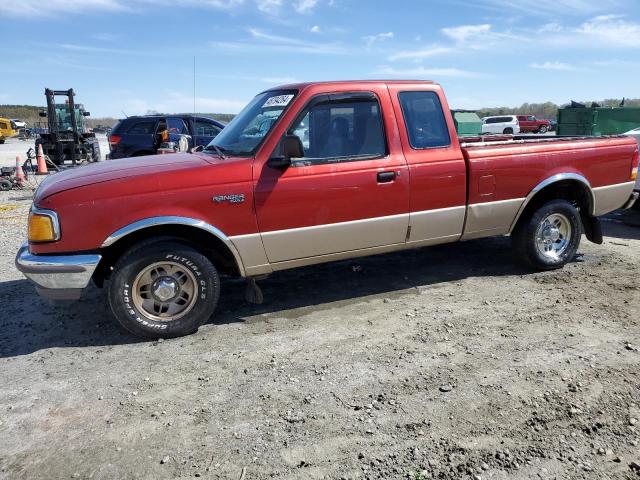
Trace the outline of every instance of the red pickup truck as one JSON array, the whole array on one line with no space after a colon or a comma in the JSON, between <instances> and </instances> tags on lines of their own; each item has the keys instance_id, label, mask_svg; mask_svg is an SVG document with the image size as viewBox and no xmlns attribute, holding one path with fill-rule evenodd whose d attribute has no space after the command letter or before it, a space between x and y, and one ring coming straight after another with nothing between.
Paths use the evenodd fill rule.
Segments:
<instances>
[{"instance_id":1,"label":"red pickup truck","mask_svg":"<svg viewBox=\"0 0 640 480\"><path fill-rule=\"evenodd\" d=\"M115 317L128 331L147 338L172 337L193 333L212 316L220 293L220 275L243 277L255 288L255 280L275 271L336 260L511 233L514 249L524 262L536 269L559 269L574 257L583 233L593 242L603 242L598 216L633 203L633 188L638 166L638 146L631 137L519 139L508 136L459 140L443 90L437 83L414 81L313 82L289 85L259 93L204 151L103 162L52 175L38 187L29 219L29 241L17 253L16 266L35 283L40 294L51 299L77 299L91 280L100 287L108 279L108 297Z\"/></svg>"},{"instance_id":2,"label":"red pickup truck","mask_svg":"<svg viewBox=\"0 0 640 480\"><path fill-rule=\"evenodd\" d=\"M551 124L549 120L538 119L533 115L517 115L517 117L521 133L539 133L543 134L549 132Z\"/></svg>"}]
</instances>

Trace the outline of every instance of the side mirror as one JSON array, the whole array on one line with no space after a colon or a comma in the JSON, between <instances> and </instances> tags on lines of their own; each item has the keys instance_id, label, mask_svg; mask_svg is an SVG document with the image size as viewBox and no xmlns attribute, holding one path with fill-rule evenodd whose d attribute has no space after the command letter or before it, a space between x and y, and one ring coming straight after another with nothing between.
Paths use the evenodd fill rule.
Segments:
<instances>
[{"instance_id":1,"label":"side mirror","mask_svg":"<svg viewBox=\"0 0 640 480\"><path fill-rule=\"evenodd\" d=\"M40 111L39 113L39 117L46 117L47 115L48 114L44 111Z\"/></svg>"},{"instance_id":2,"label":"side mirror","mask_svg":"<svg viewBox=\"0 0 640 480\"><path fill-rule=\"evenodd\" d=\"M285 135L282 141L282 149L283 155L281 156L273 157L268 160L267 165L272 168L282 170L288 168L291 164L291 158L300 158L304 157L304 150L302 142L298 136L294 135Z\"/></svg>"},{"instance_id":3,"label":"side mirror","mask_svg":"<svg viewBox=\"0 0 640 480\"><path fill-rule=\"evenodd\" d=\"M85 111L81 114L86 117L90 116L90 112L86 111Z\"/></svg>"}]
</instances>

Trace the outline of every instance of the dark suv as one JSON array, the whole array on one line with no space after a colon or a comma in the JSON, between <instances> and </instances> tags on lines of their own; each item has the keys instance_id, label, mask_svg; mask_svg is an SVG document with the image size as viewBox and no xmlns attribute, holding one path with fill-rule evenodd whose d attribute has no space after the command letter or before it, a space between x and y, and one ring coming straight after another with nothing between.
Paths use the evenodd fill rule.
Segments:
<instances>
[{"instance_id":1,"label":"dark suv","mask_svg":"<svg viewBox=\"0 0 640 480\"><path fill-rule=\"evenodd\" d=\"M189 142L189 148L208 145L215 136L224 128L224 124L209 118L190 115L147 115L145 116L134 116L121 120L113 129L109 137L110 153L109 158L114 159L155 154L162 141L162 132L168 131L169 141L176 142L185 135Z\"/></svg>"}]
</instances>

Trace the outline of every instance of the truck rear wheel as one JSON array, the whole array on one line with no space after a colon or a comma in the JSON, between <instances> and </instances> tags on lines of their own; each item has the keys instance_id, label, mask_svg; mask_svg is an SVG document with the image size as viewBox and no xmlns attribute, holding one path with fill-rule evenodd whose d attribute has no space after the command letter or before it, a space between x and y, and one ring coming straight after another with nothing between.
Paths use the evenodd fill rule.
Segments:
<instances>
[{"instance_id":1,"label":"truck rear wheel","mask_svg":"<svg viewBox=\"0 0 640 480\"><path fill-rule=\"evenodd\" d=\"M545 125L541 125L538 131L539 134L546 134L548 130L548 127Z\"/></svg>"},{"instance_id":2,"label":"truck rear wheel","mask_svg":"<svg viewBox=\"0 0 640 480\"><path fill-rule=\"evenodd\" d=\"M517 257L528 266L541 270L549 270L561 268L574 258L580 243L583 230L579 212L571 203L565 200L553 200L539 207L530 217L521 220L512 234L513 247Z\"/></svg>"},{"instance_id":3,"label":"truck rear wheel","mask_svg":"<svg viewBox=\"0 0 640 480\"><path fill-rule=\"evenodd\" d=\"M135 335L149 339L178 337L196 332L200 326L207 322L215 310L220 292L220 283L218 273L209 259L193 248L178 241L162 241L154 243L143 242L121 257L115 265L109 288L109 303L116 318L124 328Z\"/></svg>"}]
</instances>

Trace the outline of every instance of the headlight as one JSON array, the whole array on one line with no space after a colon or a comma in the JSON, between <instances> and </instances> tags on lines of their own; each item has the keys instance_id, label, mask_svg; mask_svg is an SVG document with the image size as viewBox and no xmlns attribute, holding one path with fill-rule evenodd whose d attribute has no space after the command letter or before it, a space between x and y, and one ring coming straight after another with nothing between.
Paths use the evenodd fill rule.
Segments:
<instances>
[{"instance_id":1,"label":"headlight","mask_svg":"<svg viewBox=\"0 0 640 480\"><path fill-rule=\"evenodd\" d=\"M60 228L57 214L53 211L40 209L33 207L30 212L28 226L28 240L33 243L50 242L60 240Z\"/></svg>"}]
</instances>

